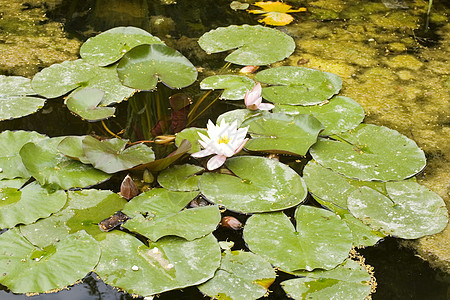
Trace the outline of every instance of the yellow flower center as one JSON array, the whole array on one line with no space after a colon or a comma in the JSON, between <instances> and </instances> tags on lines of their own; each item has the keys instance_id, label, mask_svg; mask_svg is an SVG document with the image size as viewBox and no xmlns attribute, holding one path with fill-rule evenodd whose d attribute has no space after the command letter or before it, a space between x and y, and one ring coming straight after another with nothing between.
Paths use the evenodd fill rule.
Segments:
<instances>
[{"instance_id":1,"label":"yellow flower center","mask_svg":"<svg viewBox=\"0 0 450 300\"><path fill-rule=\"evenodd\" d=\"M222 143L226 144L230 141L229 140L228 136L224 135L226 136L221 136L218 141L219 144L223 144Z\"/></svg>"}]
</instances>

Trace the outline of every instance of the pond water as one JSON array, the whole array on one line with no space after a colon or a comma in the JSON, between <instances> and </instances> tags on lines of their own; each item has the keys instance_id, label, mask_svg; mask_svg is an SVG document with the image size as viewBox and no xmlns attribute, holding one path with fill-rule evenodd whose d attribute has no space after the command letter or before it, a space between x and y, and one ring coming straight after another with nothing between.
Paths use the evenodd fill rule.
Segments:
<instances>
[{"instance_id":1,"label":"pond water","mask_svg":"<svg viewBox=\"0 0 450 300\"><path fill-rule=\"evenodd\" d=\"M387 126L415 140L427 155L428 167L417 177L420 182L441 195L449 207L449 173L450 147L447 142L449 134L450 67L448 63L450 52L450 27L448 21L450 9L447 1L434 1L431 16L426 15L427 1L385 0L359 1L319 0L315 1L288 1L294 8L305 6L308 12L294 14L295 21L290 25L278 28L295 39L297 48L293 55L279 65L304 66L338 74L343 80L343 94L354 99L362 105L366 113L365 122ZM230 1L178 1L164 0L158 1L132 0L62 1L37 1L18 1L23 16L19 28L0 21L0 33L9 32L18 37L7 41L16 54L1 54L0 74L32 76L42 68L57 62L76 58L80 42L100 32L116 26L134 26L142 28L161 38L168 45L178 50L196 65L204 67L198 79L215 73L223 65L223 55L209 56L197 45L197 38L212 28L234 24L257 24L258 17L243 11L235 11L229 8ZM365 263L374 267L378 288L372 299L447 299L450 292L449 265L450 261L448 228L441 234L409 243L388 237L375 246L357 250L366 258ZM0 130L15 129L34 130L52 136L85 134L92 131L102 132L100 125L89 125L69 113L60 101L48 101L42 111L25 118L0 123ZM80 283L55 294L36 295L28 298L42 300L71 299L134 299L129 295L118 291L98 280L95 274L90 274ZM158 299L202 299L203 295L194 287L178 291L163 293ZM202 126L208 118L214 118L227 108L222 102L210 113L201 117L197 122ZM277 284L279 277L267 299L288 299ZM0 299L26 299L25 295L15 295L0 285ZM126 102L118 106L118 118L126 118ZM233 236L237 244L243 244L240 234ZM34 53L21 49L34 48ZM215 235L219 237L224 233L219 230ZM65 120L65 126L61 127L61 120ZM54 37L45 41L46 35ZM28 37L21 41L20 35ZM14 65L5 61L14 61ZM281 278L290 276L281 274Z\"/></svg>"}]
</instances>

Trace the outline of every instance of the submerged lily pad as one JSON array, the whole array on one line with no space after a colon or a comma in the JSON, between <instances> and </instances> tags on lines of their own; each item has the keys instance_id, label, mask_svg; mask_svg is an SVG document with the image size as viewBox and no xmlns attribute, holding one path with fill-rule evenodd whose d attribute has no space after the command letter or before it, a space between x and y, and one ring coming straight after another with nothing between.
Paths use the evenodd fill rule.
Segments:
<instances>
[{"instance_id":1,"label":"submerged lily pad","mask_svg":"<svg viewBox=\"0 0 450 300\"><path fill-rule=\"evenodd\" d=\"M188 164L179 165L173 166L161 172L158 176L158 183L163 187L170 190L177 191L194 191L199 190L198 183L200 177L196 174L204 170L204 168L199 166Z\"/></svg>"},{"instance_id":2,"label":"submerged lily pad","mask_svg":"<svg viewBox=\"0 0 450 300\"><path fill-rule=\"evenodd\" d=\"M292 37L275 29L256 25L257 26L244 25L240 26L232 25L228 27L220 27L204 34L200 37L198 42L202 49L209 53L214 53L237 49L227 56L225 60L232 63L240 65L267 65L284 59L292 54L295 48L295 43Z\"/></svg>"},{"instance_id":3,"label":"submerged lily pad","mask_svg":"<svg viewBox=\"0 0 450 300\"><path fill-rule=\"evenodd\" d=\"M0 228L9 228L21 223L26 224L32 223L40 218L44 218L55 212L59 211L65 204L67 199L67 196L65 192L61 190L53 191L41 187L37 182L33 182L20 189L13 187L9 187L6 181L0 181Z\"/></svg>"},{"instance_id":4,"label":"submerged lily pad","mask_svg":"<svg viewBox=\"0 0 450 300\"><path fill-rule=\"evenodd\" d=\"M190 128L186 128L176 134L175 144L179 147L180 147L182 140L186 139L190 142L191 146L191 149L187 152L189 153L193 153L197 152L201 150L201 147L198 141L201 137L198 135L198 131L199 132L206 135L207 134L207 130L203 128L199 128L191 127Z\"/></svg>"},{"instance_id":5,"label":"submerged lily pad","mask_svg":"<svg viewBox=\"0 0 450 300\"><path fill-rule=\"evenodd\" d=\"M182 88L191 85L197 78L198 73L194 65L185 57L177 51L167 46L159 44L153 44L151 45L141 45L134 48L125 54L117 66L117 73L122 83L127 86L141 90L154 90L159 80L171 88Z\"/></svg>"},{"instance_id":6,"label":"submerged lily pad","mask_svg":"<svg viewBox=\"0 0 450 300\"><path fill-rule=\"evenodd\" d=\"M121 58L126 52L139 45L144 44L164 44L159 38L154 36L142 29L134 27L115 27L88 39L80 48L80 56L85 60L93 65L104 66L112 64Z\"/></svg>"},{"instance_id":7,"label":"submerged lily pad","mask_svg":"<svg viewBox=\"0 0 450 300\"><path fill-rule=\"evenodd\" d=\"M20 226L21 233L32 243L40 247L44 247L64 238L70 234L76 232L83 230L100 241L103 232L99 228L98 223L114 214L116 211L120 211L128 201L113 192L104 190L87 189L78 191L67 191L67 203L62 210L45 219L38 220L36 223L24 226Z\"/></svg>"},{"instance_id":8,"label":"submerged lily pad","mask_svg":"<svg viewBox=\"0 0 450 300\"><path fill-rule=\"evenodd\" d=\"M280 212L263 214L255 214L248 219L244 228L243 237L250 250L266 259L276 267L288 272L303 269L310 271L317 268L329 270L342 263L347 257L352 247L352 234L344 222L332 212L323 209L302 205L296 209L295 217L297 225L296 230L286 215Z\"/></svg>"},{"instance_id":9,"label":"submerged lily pad","mask_svg":"<svg viewBox=\"0 0 450 300\"><path fill-rule=\"evenodd\" d=\"M0 179L27 178L32 177L23 164L21 156L18 154L23 145L29 142L34 142L48 138L34 131L12 131L6 130L0 133L0 168L3 170L0 173Z\"/></svg>"},{"instance_id":10,"label":"submerged lily pad","mask_svg":"<svg viewBox=\"0 0 450 300\"><path fill-rule=\"evenodd\" d=\"M0 273L3 274L0 278L0 283L8 288L15 293L42 293L57 289L61 289L73 284L87 275L96 266L100 256L100 249L98 243L90 236L83 231L69 235L64 239L43 249L37 248L28 241L15 230L10 230L0 235Z\"/></svg>"},{"instance_id":11,"label":"submerged lily pad","mask_svg":"<svg viewBox=\"0 0 450 300\"><path fill-rule=\"evenodd\" d=\"M66 61L59 64L55 64L42 70L33 77L32 84L33 89L39 94L49 98L55 98L66 94L71 91L82 89L87 87L102 90L105 94L99 106L106 106L114 103L118 103L132 96L135 90L122 85L117 75L116 69L116 65L108 67L100 67L91 65L80 59L73 61Z\"/></svg>"},{"instance_id":12,"label":"submerged lily pad","mask_svg":"<svg viewBox=\"0 0 450 300\"><path fill-rule=\"evenodd\" d=\"M345 133L339 134L338 138L343 141L328 140L320 139L311 149L311 154L318 163L348 177L355 178L362 180L380 180L384 181L393 180L401 180L412 176L418 173L425 167L426 163L424 152L418 147L414 141L387 127L368 124L361 124L356 128Z\"/></svg>"},{"instance_id":13,"label":"submerged lily pad","mask_svg":"<svg viewBox=\"0 0 450 300\"><path fill-rule=\"evenodd\" d=\"M206 173L202 175L199 181L200 192L209 200L230 210L247 213L276 211L295 206L305 199L307 192L306 186L302 178L293 170L280 162L263 157L241 156L228 159L225 164L236 176L217 173Z\"/></svg>"},{"instance_id":14,"label":"submerged lily pad","mask_svg":"<svg viewBox=\"0 0 450 300\"><path fill-rule=\"evenodd\" d=\"M342 300L353 299L358 299L365 300L371 293L371 277L367 270L355 261L351 260L346 260L343 264L331 270L327 271L319 270L311 272L295 272L296 275L307 276L303 278L298 278L287 280L280 283L282 287L290 298L297 299L311 299L315 300L328 299Z\"/></svg>"},{"instance_id":15,"label":"submerged lily pad","mask_svg":"<svg viewBox=\"0 0 450 300\"><path fill-rule=\"evenodd\" d=\"M172 235L191 240L204 236L215 230L221 219L220 212L217 206L207 206L188 209L184 209L198 194L198 192L177 192L160 188L153 189L137 196L124 206L123 212L132 218L122 226L131 231L139 233L147 237L153 241L156 241L164 236Z\"/></svg>"},{"instance_id":16,"label":"submerged lily pad","mask_svg":"<svg viewBox=\"0 0 450 300\"><path fill-rule=\"evenodd\" d=\"M143 296L148 296L171 290L200 284L213 277L214 273L219 266L221 257L219 244L212 234L202 238L190 241L175 237L166 237L156 242L150 242L148 247L132 236L122 232L114 231L107 234L106 239L101 242L102 255L99 263L95 271L105 283L119 288L131 294L137 294Z\"/></svg>"},{"instance_id":17,"label":"submerged lily pad","mask_svg":"<svg viewBox=\"0 0 450 300\"><path fill-rule=\"evenodd\" d=\"M250 91L256 83L250 78L244 76L234 75L215 75L206 78L201 81L200 86L201 89L224 89L224 90L220 97L223 99L232 100L239 100L244 99L247 90Z\"/></svg>"},{"instance_id":18,"label":"submerged lily pad","mask_svg":"<svg viewBox=\"0 0 450 300\"><path fill-rule=\"evenodd\" d=\"M262 96L266 99L277 104L302 105L314 105L322 103L339 92L342 86L342 81L339 76L334 74L317 70L302 67L286 66L282 66L264 70L260 72L255 76L255 80L264 83L273 85L262 89Z\"/></svg>"},{"instance_id":19,"label":"submerged lily pad","mask_svg":"<svg viewBox=\"0 0 450 300\"><path fill-rule=\"evenodd\" d=\"M155 156L152 149L142 144L138 144L125 149L128 140L114 138L112 139L100 141L90 136L86 136L82 142L83 151L86 157L92 164L95 168L110 174L120 171L132 168L132 167L154 161Z\"/></svg>"},{"instance_id":20,"label":"submerged lily pad","mask_svg":"<svg viewBox=\"0 0 450 300\"><path fill-rule=\"evenodd\" d=\"M348 199L348 207L353 215L375 230L379 230L387 234L406 239L416 239L426 235L431 235L440 232L446 227L448 220L448 213L444 201L435 193L423 186L417 183L409 181L402 181L398 182L386 182L387 197L377 191L367 187L363 187L351 193Z\"/></svg>"},{"instance_id":21,"label":"submerged lily pad","mask_svg":"<svg viewBox=\"0 0 450 300\"><path fill-rule=\"evenodd\" d=\"M309 114L315 117L324 125L325 129L321 133L321 135L330 135L342 132L355 128L363 121L365 115L362 107L357 102L350 98L341 96L335 96L330 101L330 102L323 105L305 106L284 105L280 104L274 108L274 112L283 112L289 115Z\"/></svg>"},{"instance_id":22,"label":"submerged lily pad","mask_svg":"<svg viewBox=\"0 0 450 300\"><path fill-rule=\"evenodd\" d=\"M64 189L68 189L76 187L82 188L94 185L109 179L111 175L105 173L90 166L69 158L65 156L57 150L57 147L64 137L57 137L44 139L37 142L31 142L24 145L19 152L22 159L23 163L30 174L42 185L56 185Z\"/></svg>"},{"instance_id":23,"label":"submerged lily pad","mask_svg":"<svg viewBox=\"0 0 450 300\"><path fill-rule=\"evenodd\" d=\"M221 265L212 279L197 287L202 293L215 299L245 300L256 299L262 297L268 293L268 288L274 281L276 276L275 272L270 263L259 256L250 252L238 251L225 251L222 255Z\"/></svg>"},{"instance_id":24,"label":"submerged lily pad","mask_svg":"<svg viewBox=\"0 0 450 300\"><path fill-rule=\"evenodd\" d=\"M44 106L46 99L44 98L29 96L36 94L31 87L31 80L27 78L19 76L8 76L0 75L0 121L17 118L31 114L37 111Z\"/></svg>"},{"instance_id":25,"label":"submerged lily pad","mask_svg":"<svg viewBox=\"0 0 450 300\"><path fill-rule=\"evenodd\" d=\"M115 108L111 107L100 107L96 106L101 103L105 93L102 90L90 88L85 88L72 93L66 100L66 104L69 110L84 119L88 121L93 122L105 119L114 116Z\"/></svg>"},{"instance_id":26,"label":"submerged lily pad","mask_svg":"<svg viewBox=\"0 0 450 300\"><path fill-rule=\"evenodd\" d=\"M253 117L245 122L240 126L249 126L248 131L252 138L247 142L245 146L248 150L257 151L262 151L272 153L277 153L299 155L305 155L310 147L317 141L318 134L323 128L322 124L315 118L309 115L299 115L291 116L281 113L273 113L269 114L264 114L258 117Z\"/></svg>"}]
</instances>

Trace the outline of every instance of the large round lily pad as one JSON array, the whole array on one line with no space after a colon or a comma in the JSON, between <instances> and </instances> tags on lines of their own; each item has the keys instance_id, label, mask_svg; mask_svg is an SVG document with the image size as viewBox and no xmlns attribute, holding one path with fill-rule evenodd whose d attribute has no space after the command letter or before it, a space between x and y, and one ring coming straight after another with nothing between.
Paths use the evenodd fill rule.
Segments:
<instances>
[{"instance_id":1,"label":"large round lily pad","mask_svg":"<svg viewBox=\"0 0 450 300\"><path fill-rule=\"evenodd\" d=\"M160 188L151 190L133 198L129 203L127 203L122 211L132 218L122 226L133 232L139 233L154 241L156 241L164 236L172 235L191 240L204 236L215 230L219 223L221 218L220 212L217 206L207 206L188 209L184 209L198 194L198 192L177 192Z\"/></svg>"},{"instance_id":2,"label":"large round lily pad","mask_svg":"<svg viewBox=\"0 0 450 300\"><path fill-rule=\"evenodd\" d=\"M70 234L83 230L95 238L101 240L103 232L99 228L98 223L114 214L116 211L120 211L128 201L113 192L104 190L87 189L78 191L67 191L67 202L62 210L47 218L39 220L35 223L24 226L20 226L21 233L32 243L40 247L44 247L64 238Z\"/></svg>"},{"instance_id":3,"label":"large round lily pad","mask_svg":"<svg viewBox=\"0 0 450 300\"><path fill-rule=\"evenodd\" d=\"M352 214L375 230L379 230L385 233L406 239L416 239L426 235L431 235L440 232L446 227L448 220L448 213L444 201L435 193L420 184L410 181L402 181L398 182L386 182L387 197L377 191L367 187L363 187L351 193L348 199L348 206Z\"/></svg>"},{"instance_id":4,"label":"large round lily pad","mask_svg":"<svg viewBox=\"0 0 450 300\"><path fill-rule=\"evenodd\" d=\"M231 175L216 173L206 173L202 175L199 181L200 192L209 200L228 209L246 213L275 211L285 209L297 205L305 199L307 192L306 186L302 178L293 170L287 166L277 161L262 157L241 156L228 159L225 164L235 175Z\"/></svg>"},{"instance_id":5,"label":"large round lily pad","mask_svg":"<svg viewBox=\"0 0 450 300\"><path fill-rule=\"evenodd\" d=\"M216 272L213 278L198 287L201 292L215 299L245 300L256 299L262 297L268 293L268 288L273 282L276 276L275 272L270 263L259 256L250 252L238 251L225 251L222 256L221 266Z\"/></svg>"},{"instance_id":6,"label":"large round lily pad","mask_svg":"<svg viewBox=\"0 0 450 300\"><path fill-rule=\"evenodd\" d=\"M101 242L102 255L99 263L95 271L105 283L119 288L131 294L146 296L157 294L166 291L200 284L213 277L214 273L219 266L221 257L219 244L212 234L202 238L190 241L175 237L166 237L156 242L150 242L148 247L132 236L122 232L114 231L107 234L106 239Z\"/></svg>"},{"instance_id":7,"label":"large round lily pad","mask_svg":"<svg viewBox=\"0 0 450 300\"><path fill-rule=\"evenodd\" d=\"M33 77L32 84L33 89L39 94L49 98L53 98L61 96L73 90L82 89L87 87L101 90L105 92L104 96L99 106L106 106L113 103L118 103L132 96L135 90L131 88L122 85L117 75L116 69L116 65L108 67L100 67L91 65L80 59L73 61L66 61L62 63L52 65L42 70Z\"/></svg>"},{"instance_id":8,"label":"large round lily pad","mask_svg":"<svg viewBox=\"0 0 450 300\"><path fill-rule=\"evenodd\" d=\"M177 191L194 191L198 190L198 181L200 177L197 174L205 170L204 168L199 166L188 164L181 165L176 165L169 168L161 172L158 176L158 183L163 187L170 190Z\"/></svg>"},{"instance_id":9,"label":"large round lily pad","mask_svg":"<svg viewBox=\"0 0 450 300\"><path fill-rule=\"evenodd\" d=\"M134 48L125 54L117 66L117 72L122 83L127 86L141 90L154 90L159 80L171 88L181 88L191 85L197 78L197 71L194 65L185 57L177 51L167 46L159 44L153 44L151 45L141 45Z\"/></svg>"},{"instance_id":10,"label":"large round lily pad","mask_svg":"<svg viewBox=\"0 0 450 300\"><path fill-rule=\"evenodd\" d=\"M100 249L97 241L83 231L72 234L68 236L64 239L43 249L37 248L28 241L15 230L10 230L0 235L0 275L0 284L7 286L13 293L42 293L57 289L59 290L73 284L87 275L96 266L100 256Z\"/></svg>"},{"instance_id":11,"label":"large round lily pad","mask_svg":"<svg viewBox=\"0 0 450 300\"><path fill-rule=\"evenodd\" d=\"M324 128L320 122L312 116L308 115L297 115L291 116L281 113L274 113L270 114L264 114L258 117L254 117L244 122L241 126L249 126L248 131L252 138L247 142L245 146L248 150L257 151L262 151L272 153L277 153L299 155L305 155L310 147L317 141L318 134Z\"/></svg>"},{"instance_id":12,"label":"large round lily pad","mask_svg":"<svg viewBox=\"0 0 450 300\"><path fill-rule=\"evenodd\" d=\"M209 53L214 53L237 49L227 56L225 60L232 63L240 65L267 65L284 59L292 54L295 48L295 42L291 37L282 32L272 28L265 27L258 25L255 26L245 25L240 26L232 25L228 27L220 27L204 34L200 37L198 42L202 49Z\"/></svg>"},{"instance_id":13,"label":"large round lily pad","mask_svg":"<svg viewBox=\"0 0 450 300\"><path fill-rule=\"evenodd\" d=\"M24 224L29 224L41 218L49 217L47 216L58 211L65 205L67 198L66 194L63 190L51 191L42 187L37 182L33 182L20 189L16 187L8 187L8 181L0 181L0 228L9 228L21 223Z\"/></svg>"},{"instance_id":14,"label":"large round lily pad","mask_svg":"<svg viewBox=\"0 0 450 300\"><path fill-rule=\"evenodd\" d=\"M344 261L352 247L352 236L351 232L344 222L332 212L323 209L302 205L297 208L295 216L297 224L296 230L287 216L281 212L262 214L255 214L248 219L244 228L243 237L250 250L266 259L276 267L288 272L303 269L310 271L317 268L329 270L335 267Z\"/></svg>"},{"instance_id":15,"label":"large round lily pad","mask_svg":"<svg viewBox=\"0 0 450 300\"><path fill-rule=\"evenodd\" d=\"M164 44L159 38L154 36L142 29L134 27L115 27L87 40L80 48L80 56L86 61L94 65L103 66L109 65L120 59L126 52L139 45L144 44Z\"/></svg>"},{"instance_id":16,"label":"large round lily pad","mask_svg":"<svg viewBox=\"0 0 450 300\"><path fill-rule=\"evenodd\" d=\"M244 99L247 90L250 91L256 83L250 78L244 76L234 75L215 75L206 78L201 81L200 86L201 89L224 89L224 90L220 97L227 100L240 100Z\"/></svg>"},{"instance_id":17,"label":"large round lily pad","mask_svg":"<svg viewBox=\"0 0 450 300\"><path fill-rule=\"evenodd\" d=\"M89 165L86 165L78 161L68 158L57 150L58 145L64 137L58 137L54 138L49 138L36 142L31 142L24 145L19 152L22 159L23 163L30 174L42 185L56 185L64 189L68 189L76 187L85 187L94 185L109 179L110 175L96 169Z\"/></svg>"},{"instance_id":18,"label":"large round lily pad","mask_svg":"<svg viewBox=\"0 0 450 300\"><path fill-rule=\"evenodd\" d=\"M66 104L69 110L75 114L88 121L93 122L105 119L114 116L115 108L111 107L100 107L96 106L101 103L105 93L101 90L92 88L85 88L76 91L69 96L66 100Z\"/></svg>"},{"instance_id":19,"label":"large round lily pad","mask_svg":"<svg viewBox=\"0 0 450 300\"><path fill-rule=\"evenodd\" d=\"M0 75L0 121L17 118L31 114L37 111L44 106L46 99L44 98L29 96L37 94L32 89L30 84L31 80L27 78L19 76L8 76Z\"/></svg>"},{"instance_id":20,"label":"large round lily pad","mask_svg":"<svg viewBox=\"0 0 450 300\"><path fill-rule=\"evenodd\" d=\"M120 171L132 168L132 167L154 161L155 156L152 149L143 144L138 144L125 149L128 140L114 138L112 139L100 141L91 136L86 136L82 142L83 151L86 157L94 167L110 174Z\"/></svg>"},{"instance_id":21,"label":"large round lily pad","mask_svg":"<svg viewBox=\"0 0 450 300\"><path fill-rule=\"evenodd\" d=\"M311 154L318 163L348 177L355 178L362 180L380 180L384 181L393 180L401 180L412 176L418 173L425 167L426 163L424 152L418 147L414 141L387 127L368 124L361 124L356 129L338 135L341 140L319 140L311 149Z\"/></svg>"},{"instance_id":22,"label":"large round lily pad","mask_svg":"<svg viewBox=\"0 0 450 300\"><path fill-rule=\"evenodd\" d=\"M315 117L323 124L325 128L321 133L321 135L332 135L352 129L358 126L363 120L365 115L362 107L357 102L350 98L341 96L335 96L330 101L330 102L323 105L304 106L294 105L287 105L279 104L274 108L274 112L283 112L290 115L309 114Z\"/></svg>"},{"instance_id":23,"label":"large round lily pad","mask_svg":"<svg viewBox=\"0 0 450 300\"><path fill-rule=\"evenodd\" d=\"M262 96L266 99L277 104L302 105L313 105L322 103L339 92L342 86L342 81L339 76L334 74L317 70L302 67L286 66L282 66L264 70L260 72L255 76L255 80L264 83L271 85L262 89Z\"/></svg>"},{"instance_id":24,"label":"large round lily pad","mask_svg":"<svg viewBox=\"0 0 450 300\"><path fill-rule=\"evenodd\" d=\"M29 142L33 142L47 138L45 136L33 131L12 131L6 130L0 133L0 168L3 170L0 173L0 179L26 178L30 178L31 176L23 164L21 156L19 155L19 151L23 145Z\"/></svg>"},{"instance_id":25,"label":"large round lily pad","mask_svg":"<svg viewBox=\"0 0 450 300\"><path fill-rule=\"evenodd\" d=\"M296 275L307 276L303 278L297 278L284 281L280 284L291 299L309 299L313 300L332 299L338 300L357 299L365 300L371 293L371 276L366 269L355 261L351 260L346 260L343 264L331 270L327 271L319 270L311 272L295 272Z\"/></svg>"}]
</instances>

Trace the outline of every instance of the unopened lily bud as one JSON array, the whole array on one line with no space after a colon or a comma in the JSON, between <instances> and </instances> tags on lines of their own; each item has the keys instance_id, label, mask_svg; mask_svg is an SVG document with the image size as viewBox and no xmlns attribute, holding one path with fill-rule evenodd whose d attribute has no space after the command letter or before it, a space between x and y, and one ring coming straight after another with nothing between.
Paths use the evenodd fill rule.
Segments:
<instances>
[{"instance_id":1,"label":"unopened lily bud","mask_svg":"<svg viewBox=\"0 0 450 300\"><path fill-rule=\"evenodd\" d=\"M155 141L156 144L167 144L173 142L175 140L176 136L172 135L163 135L161 136L156 136Z\"/></svg>"},{"instance_id":2,"label":"unopened lily bud","mask_svg":"<svg viewBox=\"0 0 450 300\"><path fill-rule=\"evenodd\" d=\"M242 68L241 68L239 72L243 74L249 74L254 73L257 69L258 71L259 66L246 66Z\"/></svg>"},{"instance_id":3,"label":"unopened lily bud","mask_svg":"<svg viewBox=\"0 0 450 300\"><path fill-rule=\"evenodd\" d=\"M241 222L237 219L234 217L230 216L226 216L224 217L223 217L220 224L224 227L235 230L240 230L243 226Z\"/></svg>"},{"instance_id":4,"label":"unopened lily bud","mask_svg":"<svg viewBox=\"0 0 450 300\"><path fill-rule=\"evenodd\" d=\"M130 175L128 174L124 179L121 184L120 191L120 195L126 199L129 200L138 195L139 193L139 191L136 185Z\"/></svg>"}]
</instances>

